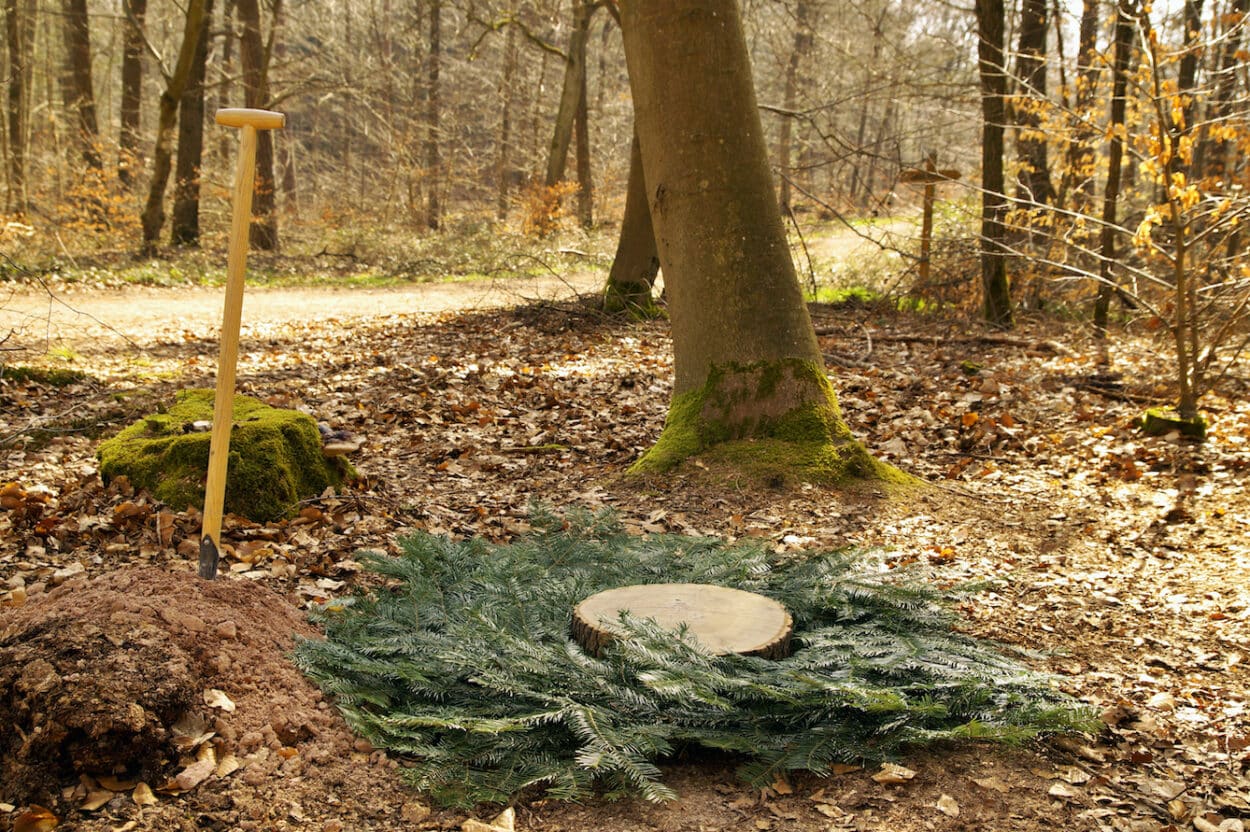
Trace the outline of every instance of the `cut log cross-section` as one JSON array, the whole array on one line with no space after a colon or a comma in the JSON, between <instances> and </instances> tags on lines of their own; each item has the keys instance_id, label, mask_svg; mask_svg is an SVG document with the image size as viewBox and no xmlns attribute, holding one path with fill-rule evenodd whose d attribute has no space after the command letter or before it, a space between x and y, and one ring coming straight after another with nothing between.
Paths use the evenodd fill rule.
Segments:
<instances>
[{"instance_id":1,"label":"cut log cross-section","mask_svg":"<svg viewBox=\"0 0 1250 832\"><path fill-rule=\"evenodd\" d=\"M676 630L683 626L701 644L716 655L735 653L779 660L789 654L792 618L783 605L762 595L731 588L705 584L668 583L626 586L602 591L583 600L574 610L571 628L574 639L588 651L597 655L606 644L620 636L620 613L626 611L638 619L651 619L661 626Z\"/></svg>"}]
</instances>

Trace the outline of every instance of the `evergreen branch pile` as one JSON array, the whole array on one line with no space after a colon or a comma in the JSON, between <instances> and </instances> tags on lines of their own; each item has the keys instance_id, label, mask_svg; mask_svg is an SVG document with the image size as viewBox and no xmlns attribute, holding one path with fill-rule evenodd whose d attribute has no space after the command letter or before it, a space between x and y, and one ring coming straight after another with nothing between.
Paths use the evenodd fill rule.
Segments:
<instances>
[{"instance_id":1,"label":"evergreen branch pile","mask_svg":"<svg viewBox=\"0 0 1250 832\"><path fill-rule=\"evenodd\" d=\"M1044 732L1087 728L1090 714L1053 689L1046 678L997 653L992 646L955 632L939 591L870 569L863 556L845 551L780 562L761 545L670 535L628 536L609 514L572 513L563 519L539 508L533 516L536 532L505 546L419 534L405 540L401 558L365 555L371 569L389 578L388 586L317 614L328 638L300 643L295 660L335 701L353 729L376 746L413 760L407 772L414 784L447 805L504 800L526 787L541 786L551 798L576 799L597 785L655 800L674 798L653 762L690 743L747 755L741 774L752 783L767 784L784 770L825 771L831 762L882 759L906 743L958 738L1016 741ZM795 651L785 660L711 655L692 638L622 614L626 636L612 642L598 658L586 653L568 636L573 607L600 590L633 583L704 582L756 592L784 603L794 618Z\"/></svg>"}]
</instances>

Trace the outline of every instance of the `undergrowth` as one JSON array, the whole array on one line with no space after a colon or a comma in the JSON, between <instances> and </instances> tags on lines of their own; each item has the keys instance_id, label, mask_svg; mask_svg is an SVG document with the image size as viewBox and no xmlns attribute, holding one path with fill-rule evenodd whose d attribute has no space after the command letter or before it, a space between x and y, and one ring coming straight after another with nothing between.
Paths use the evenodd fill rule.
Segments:
<instances>
[{"instance_id":1,"label":"undergrowth","mask_svg":"<svg viewBox=\"0 0 1250 832\"><path fill-rule=\"evenodd\" d=\"M765 786L786 770L825 771L832 762L876 760L892 756L903 744L962 738L1019 741L1042 732L1088 728L1089 713L1053 689L1047 678L1002 655L994 646L957 633L936 589L885 574L863 552L827 552L782 562L760 544L668 535L628 536L610 514L570 513L567 519L536 509L533 533L506 545L420 534L404 540L402 557L366 556L369 567L389 580L386 588L332 605L316 614L328 638L301 642L295 660L335 701L354 730L377 746L407 759L405 771L414 784L445 804L503 802L526 787L540 787L552 798L576 799L596 786L657 801L675 797L656 764L685 743L743 754L742 778ZM586 596L613 586L666 582L710 583L757 592L783 603L794 617L794 653L784 660L712 655L687 634L622 615L627 634L594 658L569 638L572 608Z\"/></svg>"}]
</instances>

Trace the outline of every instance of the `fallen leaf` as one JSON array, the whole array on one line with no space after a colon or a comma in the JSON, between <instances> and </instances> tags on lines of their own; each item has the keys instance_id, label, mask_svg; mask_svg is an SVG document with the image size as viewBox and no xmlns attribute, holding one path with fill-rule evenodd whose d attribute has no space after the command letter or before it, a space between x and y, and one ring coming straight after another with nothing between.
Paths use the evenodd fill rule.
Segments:
<instances>
[{"instance_id":1,"label":"fallen leaf","mask_svg":"<svg viewBox=\"0 0 1250 832\"><path fill-rule=\"evenodd\" d=\"M123 792L132 790L138 784L138 780L122 780L114 776L108 775L96 777L97 781L102 788L115 792Z\"/></svg>"},{"instance_id":2,"label":"fallen leaf","mask_svg":"<svg viewBox=\"0 0 1250 832\"><path fill-rule=\"evenodd\" d=\"M215 732L207 730L207 723L203 715L196 712L186 712L171 727L175 746L181 751L189 751L197 747L213 737Z\"/></svg>"},{"instance_id":3,"label":"fallen leaf","mask_svg":"<svg viewBox=\"0 0 1250 832\"><path fill-rule=\"evenodd\" d=\"M89 792L84 800L79 807L82 811L95 811L108 803L113 798L114 793L106 789L97 789Z\"/></svg>"},{"instance_id":4,"label":"fallen leaf","mask_svg":"<svg viewBox=\"0 0 1250 832\"><path fill-rule=\"evenodd\" d=\"M59 818L46 808L33 803L28 810L17 815L13 822L13 832L48 832L59 825Z\"/></svg>"},{"instance_id":5,"label":"fallen leaf","mask_svg":"<svg viewBox=\"0 0 1250 832\"><path fill-rule=\"evenodd\" d=\"M952 818L957 817L960 813L960 809L956 800L948 794L942 794L936 804L936 808L944 814Z\"/></svg>"},{"instance_id":6,"label":"fallen leaf","mask_svg":"<svg viewBox=\"0 0 1250 832\"><path fill-rule=\"evenodd\" d=\"M213 708L218 708L228 713L232 713L237 709L233 702L222 690L213 688L214 689L206 689L203 693L203 700L206 705Z\"/></svg>"},{"instance_id":7,"label":"fallen leaf","mask_svg":"<svg viewBox=\"0 0 1250 832\"><path fill-rule=\"evenodd\" d=\"M461 826L462 832L515 832L515 810L510 806L494 818L489 824L472 818L465 820Z\"/></svg>"},{"instance_id":8,"label":"fallen leaf","mask_svg":"<svg viewBox=\"0 0 1250 832\"><path fill-rule=\"evenodd\" d=\"M986 778L974 778L972 782L981 788L1001 793L1007 793L1010 787L996 776L991 776Z\"/></svg>"},{"instance_id":9,"label":"fallen leaf","mask_svg":"<svg viewBox=\"0 0 1250 832\"><path fill-rule=\"evenodd\" d=\"M1051 785L1048 791L1049 796L1067 799L1073 799L1079 797L1082 792L1061 781L1058 781Z\"/></svg>"},{"instance_id":10,"label":"fallen leaf","mask_svg":"<svg viewBox=\"0 0 1250 832\"><path fill-rule=\"evenodd\" d=\"M916 776L916 772L905 767L891 763L884 763L880 771L873 775L871 779L880 784L897 784L906 782L912 779Z\"/></svg>"},{"instance_id":11,"label":"fallen leaf","mask_svg":"<svg viewBox=\"0 0 1250 832\"><path fill-rule=\"evenodd\" d=\"M788 795L793 793L793 788L786 780L784 777L779 776L771 785L770 788L779 795Z\"/></svg>"},{"instance_id":12,"label":"fallen leaf","mask_svg":"<svg viewBox=\"0 0 1250 832\"><path fill-rule=\"evenodd\" d=\"M218 761L214 774L218 778L224 778L242 768L242 764L234 754L228 753Z\"/></svg>"},{"instance_id":13,"label":"fallen leaf","mask_svg":"<svg viewBox=\"0 0 1250 832\"><path fill-rule=\"evenodd\" d=\"M131 794L132 799L137 805L141 806L156 805L159 801L148 784L141 781L134 789Z\"/></svg>"}]
</instances>

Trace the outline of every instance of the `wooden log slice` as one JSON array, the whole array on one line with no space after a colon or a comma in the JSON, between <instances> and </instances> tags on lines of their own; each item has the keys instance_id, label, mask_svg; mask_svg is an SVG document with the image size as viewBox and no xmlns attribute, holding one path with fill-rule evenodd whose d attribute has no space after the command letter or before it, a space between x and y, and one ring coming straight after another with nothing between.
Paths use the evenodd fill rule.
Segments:
<instances>
[{"instance_id":1,"label":"wooden log slice","mask_svg":"<svg viewBox=\"0 0 1250 832\"><path fill-rule=\"evenodd\" d=\"M785 607L776 601L761 595L736 589L706 584L669 583L624 586L596 593L580 602L574 610L571 630L576 642L596 656L606 644L620 635L619 615L623 610L638 618L655 620L661 627L677 629L684 624L697 640L716 655L735 653L778 659L788 655L793 621Z\"/></svg>"}]
</instances>

